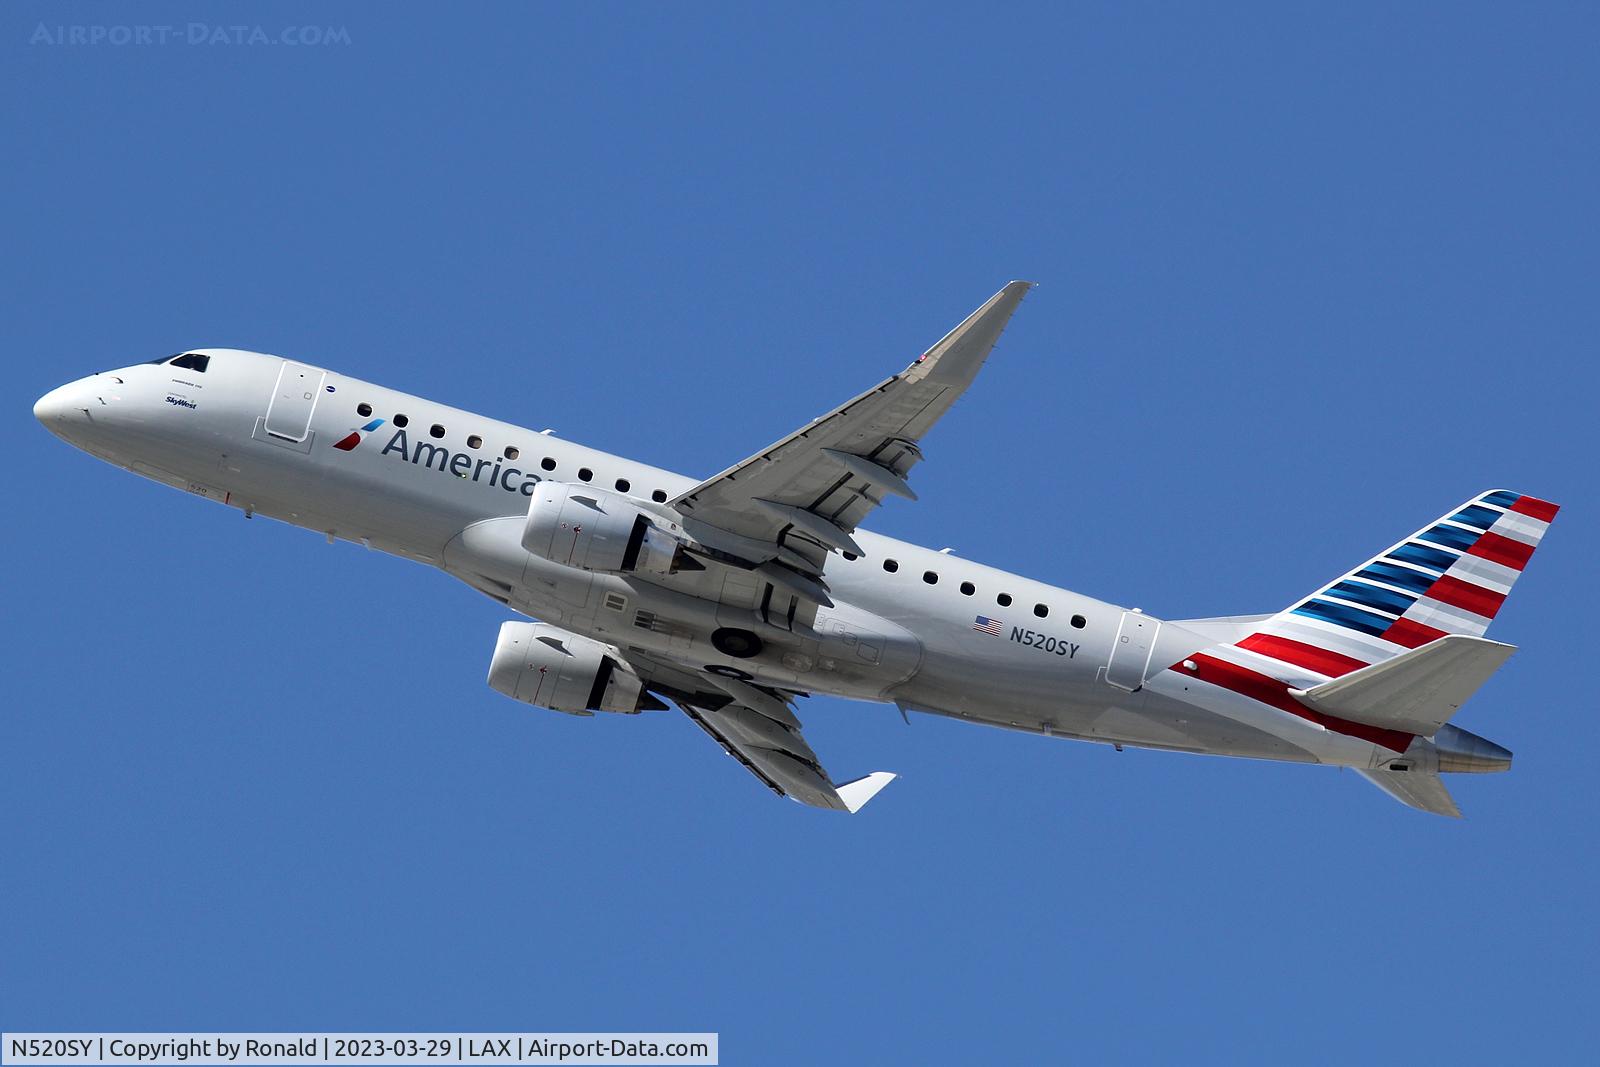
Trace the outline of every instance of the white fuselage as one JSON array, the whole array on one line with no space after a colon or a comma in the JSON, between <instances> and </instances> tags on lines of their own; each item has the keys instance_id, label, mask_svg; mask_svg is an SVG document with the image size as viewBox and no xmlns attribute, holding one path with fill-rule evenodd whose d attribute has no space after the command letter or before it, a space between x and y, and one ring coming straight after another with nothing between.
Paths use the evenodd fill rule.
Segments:
<instances>
[{"instance_id":1,"label":"white fuselage","mask_svg":"<svg viewBox=\"0 0 1600 1067\"><path fill-rule=\"evenodd\" d=\"M857 530L860 558L831 557L824 575L835 601L808 627L772 627L738 605L755 581L723 567L665 585L635 577L592 573L551 562L523 550L520 535L533 488L542 479L588 483L644 500L667 501L697 484L694 479L314 367L297 393L279 357L213 348L205 372L142 364L79 380L41 398L35 413L51 431L108 462L227 505L436 566L518 611L621 647L643 650L695 670L739 671L773 686L861 699L1049 735L1155 748L1368 767L1391 755L1372 744L1167 669L1199 649L1233 636L1212 623L1192 629L923 547ZM730 624L759 630L766 641L760 657L733 659L711 647L711 631Z\"/></svg>"}]
</instances>

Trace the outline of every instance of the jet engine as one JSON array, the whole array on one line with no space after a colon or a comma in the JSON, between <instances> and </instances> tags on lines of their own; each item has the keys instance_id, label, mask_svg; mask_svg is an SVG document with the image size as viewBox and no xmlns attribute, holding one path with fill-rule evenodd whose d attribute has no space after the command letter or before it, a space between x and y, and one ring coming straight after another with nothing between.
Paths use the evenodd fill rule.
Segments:
<instances>
[{"instance_id":1,"label":"jet engine","mask_svg":"<svg viewBox=\"0 0 1600 1067\"><path fill-rule=\"evenodd\" d=\"M522 702L570 714L588 716L596 710L629 714L666 707L643 689L642 681L613 647L545 623L507 622L501 626L487 681L494 690Z\"/></svg>"},{"instance_id":2,"label":"jet engine","mask_svg":"<svg viewBox=\"0 0 1600 1067\"><path fill-rule=\"evenodd\" d=\"M694 570L696 563L685 555L677 527L665 519L647 512L625 496L585 485L540 481L531 498L521 543L528 552L561 564L604 573L638 572L661 575L671 574L686 566Z\"/></svg>"}]
</instances>

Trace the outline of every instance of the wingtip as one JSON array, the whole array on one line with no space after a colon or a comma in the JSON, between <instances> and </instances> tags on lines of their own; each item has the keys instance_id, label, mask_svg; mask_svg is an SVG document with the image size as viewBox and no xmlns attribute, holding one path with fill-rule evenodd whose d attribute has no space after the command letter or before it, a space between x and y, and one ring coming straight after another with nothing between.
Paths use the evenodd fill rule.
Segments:
<instances>
[{"instance_id":1,"label":"wingtip","mask_svg":"<svg viewBox=\"0 0 1600 1067\"><path fill-rule=\"evenodd\" d=\"M895 773L878 771L858 779L835 786L836 791L850 814L855 814L885 787L897 777Z\"/></svg>"}]
</instances>

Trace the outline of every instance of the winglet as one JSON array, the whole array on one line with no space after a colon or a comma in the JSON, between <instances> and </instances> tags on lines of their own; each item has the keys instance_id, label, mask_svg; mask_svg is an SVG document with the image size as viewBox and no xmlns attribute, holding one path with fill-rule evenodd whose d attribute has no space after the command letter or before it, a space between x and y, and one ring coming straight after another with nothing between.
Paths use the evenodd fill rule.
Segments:
<instances>
[{"instance_id":1,"label":"winglet","mask_svg":"<svg viewBox=\"0 0 1600 1067\"><path fill-rule=\"evenodd\" d=\"M897 777L895 773L878 771L861 778L835 786L836 791L849 813L854 814L867 804L874 796Z\"/></svg>"},{"instance_id":2,"label":"winglet","mask_svg":"<svg viewBox=\"0 0 1600 1067\"><path fill-rule=\"evenodd\" d=\"M902 377L914 380L925 378L965 386L970 384L995 345L1016 309L1034 283L1014 280L1005 286L917 359Z\"/></svg>"}]
</instances>

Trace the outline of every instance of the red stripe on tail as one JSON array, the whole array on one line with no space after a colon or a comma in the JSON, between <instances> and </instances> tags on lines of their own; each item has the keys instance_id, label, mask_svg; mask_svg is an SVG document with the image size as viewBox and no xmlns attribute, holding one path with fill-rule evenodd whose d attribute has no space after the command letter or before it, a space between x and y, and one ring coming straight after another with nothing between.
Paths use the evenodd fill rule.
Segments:
<instances>
[{"instance_id":1,"label":"red stripe on tail","mask_svg":"<svg viewBox=\"0 0 1600 1067\"><path fill-rule=\"evenodd\" d=\"M1505 594L1446 575L1437 580L1426 592L1424 596L1465 610L1492 620L1505 598Z\"/></svg>"},{"instance_id":2,"label":"red stripe on tail","mask_svg":"<svg viewBox=\"0 0 1600 1067\"><path fill-rule=\"evenodd\" d=\"M1338 677L1369 665L1362 661L1299 641L1258 633L1237 642L1238 647L1331 677Z\"/></svg>"},{"instance_id":3,"label":"red stripe on tail","mask_svg":"<svg viewBox=\"0 0 1600 1067\"><path fill-rule=\"evenodd\" d=\"M1490 532L1483 534L1469 550L1468 554L1483 558L1495 563L1521 571L1533 553L1535 546Z\"/></svg>"},{"instance_id":4,"label":"red stripe on tail","mask_svg":"<svg viewBox=\"0 0 1600 1067\"><path fill-rule=\"evenodd\" d=\"M1404 618L1397 620L1381 635L1381 639L1409 648L1416 648L1445 636L1447 632Z\"/></svg>"},{"instance_id":5,"label":"red stripe on tail","mask_svg":"<svg viewBox=\"0 0 1600 1067\"><path fill-rule=\"evenodd\" d=\"M1414 735L1354 722L1323 714L1302 704L1290 695L1287 684L1241 666L1200 652L1188 657L1197 666L1195 671L1186 670L1180 662L1171 669L1234 692L1346 735L1356 737L1402 753L1409 747Z\"/></svg>"},{"instance_id":6,"label":"red stripe on tail","mask_svg":"<svg viewBox=\"0 0 1600 1067\"><path fill-rule=\"evenodd\" d=\"M1546 522L1551 522L1559 510L1560 505L1529 496L1522 496L1510 507L1510 511Z\"/></svg>"}]
</instances>

